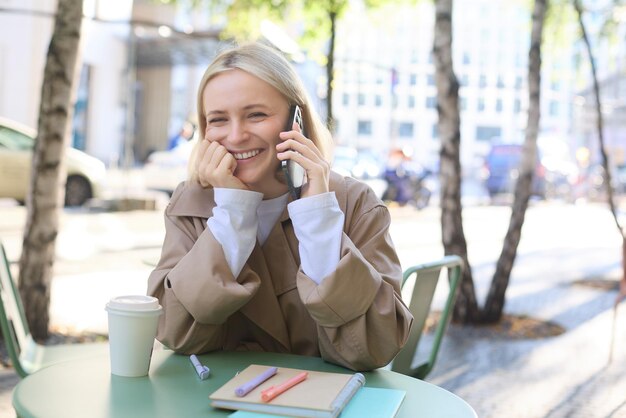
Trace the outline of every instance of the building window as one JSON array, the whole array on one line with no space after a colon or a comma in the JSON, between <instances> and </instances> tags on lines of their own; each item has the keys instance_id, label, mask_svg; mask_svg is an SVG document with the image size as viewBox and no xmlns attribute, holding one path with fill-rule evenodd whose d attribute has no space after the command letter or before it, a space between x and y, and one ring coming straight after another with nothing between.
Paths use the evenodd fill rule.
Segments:
<instances>
[{"instance_id":1,"label":"building window","mask_svg":"<svg viewBox=\"0 0 626 418\"><path fill-rule=\"evenodd\" d=\"M487 79L486 75L480 75L479 83L479 87L482 88L486 87L487 85Z\"/></svg>"},{"instance_id":2,"label":"building window","mask_svg":"<svg viewBox=\"0 0 626 418\"><path fill-rule=\"evenodd\" d=\"M559 104L558 102L553 100L554 101L550 101L549 108L549 114L552 116L558 116L559 114Z\"/></svg>"},{"instance_id":3,"label":"building window","mask_svg":"<svg viewBox=\"0 0 626 418\"><path fill-rule=\"evenodd\" d=\"M401 137L413 137L413 133L414 127L413 123L409 122L403 122L399 124L398 129L398 135Z\"/></svg>"},{"instance_id":4,"label":"building window","mask_svg":"<svg viewBox=\"0 0 626 418\"><path fill-rule=\"evenodd\" d=\"M503 78L502 76L498 76L497 82L497 86L498 88L502 88L504 87L504 83Z\"/></svg>"},{"instance_id":5,"label":"building window","mask_svg":"<svg viewBox=\"0 0 626 418\"><path fill-rule=\"evenodd\" d=\"M369 120L359 120L358 123L358 134L361 135L371 135L372 131L372 122Z\"/></svg>"},{"instance_id":6,"label":"building window","mask_svg":"<svg viewBox=\"0 0 626 418\"><path fill-rule=\"evenodd\" d=\"M521 89L522 88L523 80L522 76L516 76L515 88L517 89Z\"/></svg>"},{"instance_id":7,"label":"building window","mask_svg":"<svg viewBox=\"0 0 626 418\"><path fill-rule=\"evenodd\" d=\"M521 110L521 100L519 99L515 99L514 102L514 111L515 113L519 113Z\"/></svg>"},{"instance_id":8,"label":"building window","mask_svg":"<svg viewBox=\"0 0 626 418\"><path fill-rule=\"evenodd\" d=\"M376 95L375 96L375 106L378 107L382 106L382 96L378 94Z\"/></svg>"},{"instance_id":9,"label":"building window","mask_svg":"<svg viewBox=\"0 0 626 418\"><path fill-rule=\"evenodd\" d=\"M433 86L435 85L435 79L434 75L430 74L427 77L427 84Z\"/></svg>"},{"instance_id":10,"label":"building window","mask_svg":"<svg viewBox=\"0 0 626 418\"><path fill-rule=\"evenodd\" d=\"M365 94L361 93L359 93L358 96L358 105L360 106L364 106L366 102L366 99Z\"/></svg>"},{"instance_id":11,"label":"building window","mask_svg":"<svg viewBox=\"0 0 626 418\"><path fill-rule=\"evenodd\" d=\"M416 85L417 83L417 75L415 74L411 74L410 77L410 85Z\"/></svg>"},{"instance_id":12,"label":"building window","mask_svg":"<svg viewBox=\"0 0 626 418\"><path fill-rule=\"evenodd\" d=\"M436 98L431 96L432 97L427 97L426 102L426 107L430 109L432 109L436 108L437 102Z\"/></svg>"},{"instance_id":13,"label":"building window","mask_svg":"<svg viewBox=\"0 0 626 418\"><path fill-rule=\"evenodd\" d=\"M415 106L415 96L411 95L406 99L408 99L407 104L408 108L414 108Z\"/></svg>"},{"instance_id":14,"label":"building window","mask_svg":"<svg viewBox=\"0 0 626 418\"><path fill-rule=\"evenodd\" d=\"M480 111L484 111L485 109L485 102L484 98L479 98L478 101L477 110Z\"/></svg>"},{"instance_id":15,"label":"building window","mask_svg":"<svg viewBox=\"0 0 626 418\"><path fill-rule=\"evenodd\" d=\"M480 141L489 141L496 137L501 137L501 128L492 126L477 126L476 131L476 139Z\"/></svg>"},{"instance_id":16,"label":"building window","mask_svg":"<svg viewBox=\"0 0 626 418\"><path fill-rule=\"evenodd\" d=\"M432 132L431 134L433 139L435 139L439 137L439 135L438 124L433 124L432 127Z\"/></svg>"},{"instance_id":17,"label":"building window","mask_svg":"<svg viewBox=\"0 0 626 418\"><path fill-rule=\"evenodd\" d=\"M463 96L460 100L460 109L463 111L467 109L467 99L464 97Z\"/></svg>"},{"instance_id":18,"label":"building window","mask_svg":"<svg viewBox=\"0 0 626 418\"><path fill-rule=\"evenodd\" d=\"M502 99L497 99L496 104L496 112L502 112L503 108L503 103Z\"/></svg>"},{"instance_id":19,"label":"building window","mask_svg":"<svg viewBox=\"0 0 626 418\"><path fill-rule=\"evenodd\" d=\"M348 106L349 104L349 95L346 93L345 92L342 96L342 103L344 106Z\"/></svg>"},{"instance_id":20,"label":"building window","mask_svg":"<svg viewBox=\"0 0 626 418\"><path fill-rule=\"evenodd\" d=\"M74 111L72 127L72 146L77 149L82 150L86 150L87 133L89 109L89 90L91 66L83 65L80 75L79 83L77 89L77 94Z\"/></svg>"}]
</instances>

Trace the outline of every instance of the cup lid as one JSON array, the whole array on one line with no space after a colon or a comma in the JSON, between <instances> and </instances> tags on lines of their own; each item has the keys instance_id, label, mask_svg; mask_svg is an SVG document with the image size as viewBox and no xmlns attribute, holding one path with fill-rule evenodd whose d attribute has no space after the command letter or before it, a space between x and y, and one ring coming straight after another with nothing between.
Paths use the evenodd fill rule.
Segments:
<instances>
[{"instance_id":1,"label":"cup lid","mask_svg":"<svg viewBox=\"0 0 626 418\"><path fill-rule=\"evenodd\" d=\"M151 311L160 309L159 300L155 297L144 295L124 295L122 296L114 297L107 303L107 308L128 311Z\"/></svg>"}]
</instances>

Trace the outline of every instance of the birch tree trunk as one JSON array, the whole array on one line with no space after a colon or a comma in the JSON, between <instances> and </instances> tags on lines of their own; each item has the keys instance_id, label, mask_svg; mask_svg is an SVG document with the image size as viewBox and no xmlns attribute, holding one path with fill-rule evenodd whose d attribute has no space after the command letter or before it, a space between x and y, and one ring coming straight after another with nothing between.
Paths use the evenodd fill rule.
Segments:
<instances>
[{"instance_id":1,"label":"birch tree trunk","mask_svg":"<svg viewBox=\"0 0 626 418\"><path fill-rule=\"evenodd\" d=\"M66 177L64 161L66 142L71 126L73 81L75 76L82 18L83 0L59 0L54 28L47 56L42 86L38 125L38 132L33 156L30 189L27 199L27 219L23 242L22 254L19 263L19 289L23 299L26 316L33 336L37 340L42 340L48 337L50 289L58 228L59 213L64 201L63 196Z\"/></svg>"},{"instance_id":2,"label":"birch tree trunk","mask_svg":"<svg viewBox=\"0 0 626 418\"><path fill-rule=\"evenodd\" d=\"M530 196L537 158L537 140L540 116L541 55L541 44L547 4L547 0L535 0L532 21L528 77L529 98L528 119L522 157L515 189L511 218L502 249L485 303L483 320L487 322L496 322L500 320L502 315L505 301L505 294L515 260Z\"/></svg>"},{"instance_id":3,"label":"birch tree trunk","mask_svg":"<svg viewBox=\"0 0 626 418\"><path fill-rule=\"evenodd\" d=\"M626 229L620 223L617 213L612 185L611 167L609 163L604 137L604 124L599 81L591 44L583 19L583 11L582 6L579 0L573 0L574 7L576 11L583 40L590 64L593 83L593 87L596 115L596 129L598 137L600 156L601 154L601 164L604 170L604 183L606 187L608 203L615 223L622 238L622 253L623 257L622 264L622 274L620 290L620 294L618 298L618 302L626 297Z\"/></svg>"},{"instance_id":4,"label":"birch tree trunk","mask_svg":"<svg viewBox=\"0 0 626 418\"><path fill-rule=\"evenodd\" d=\"M453 0L436 0L435 5L436 14L433 51L437 92L438 128L441 141L440 159L441 215L442 239L446 255L455 254L463 258L465 266L463 270L459 293L454 309L453 320L460 322L476 322L479 318L479 310L476 299L472 275L467 256L467 246L462 223L460 147L459 85L453 69L452 50L452 22Z\"/></svg>"}]
</instances>

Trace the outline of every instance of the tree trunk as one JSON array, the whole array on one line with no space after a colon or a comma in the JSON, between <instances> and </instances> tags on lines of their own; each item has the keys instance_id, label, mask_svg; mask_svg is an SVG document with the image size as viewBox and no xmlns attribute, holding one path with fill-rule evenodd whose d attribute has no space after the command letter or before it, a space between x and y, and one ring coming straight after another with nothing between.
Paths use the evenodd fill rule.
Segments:
<instances>
[{"instance_id":1,"label":"tree trunk","mask_svg":"<svg viewBox=\"0 0 626 418\"><path fill-rule=\"evenodd\" d=\"M23 242L23 247L19 265L19 288L24 302L25 312L33 337L37 340L42 340L48 337L50 287L55 251L55 243L58 232L58 219L60 209L63 203L64 185L66 177L64 159L66 143L71 125L72 103L72 91L79 45L83 0L59 0L54 29L48 51L42 85L37 137L33 156L30 189L27 199L27 219Z\"/></svg>"},{"instance_id":2,"label":"tree trunk","mask_svg":"<svg viewBox=\"0 0 626 418\"><path fill-rule=\"evenodd\" d=\"M452 51L452 0L437 0L433 51L437 92L438 128L441 141L440 159L441 213L442 239L446 255L455 254L463 258L465 266L453 315L453 320L461 322L474 322L479 316L479 311L474 290L473 280L467 256L467 247L462 222L461 185L460 142L459 85L453 70Z\"/></svg>"},{"instance_id":3,"label":"tree trunk","mask_svg":"<svg viewBox=\"0 0 626 418\"><path fill-rule=\"evenodd\" d=\"M541 52L542 35L546 11L547 0L535 0L532 21L531 41L529 55L529 70L528 74L529 98L528 119L521 163L515 189L511 218L500 256L497 262L495 271L485 304L483 320L487 322L496 322L500 320L503 312L506 292L521 236L521 232L532 188L532 183L537 162L537 140L540 116Z\"/></svg>"},{"instance_id":4,"label":"tree trunk","mask_svg":"<svg viewBox=\"0 0 626 418\"><path fill-rule=\"evenodd\" d=\"M331 26L329 45L329 50L327 58L326 70L327 76L327 126L330 131L334 133L334 128L333 101L334 64L334 54L336 39L336 26L337 12L331 7L329 14L329 18Z\"/></svg>"},{"instance_id":5,"label":"tree trunk","mask_svg":"<svg viewBox=\"0 0 626 418\"><path fill-rule=\"evenodd\" d=\"M601 164L604 170L604 183L606 187L608 204L619 232L622 237L623 249L623 267L620 290L620 294L618 301L622 299L626 296L626 230L620 223L617 213L612 186L612 178L610 166L603 133L603 119L600 88L598 80L596 67L591 45L583 19L583 10L579 0L573 0L574 6L577 13L578 21L590 64L593 83L594 98L596 105L596 127L599 144L599 149L601 157Z\"/></svg>"}]
</instances>

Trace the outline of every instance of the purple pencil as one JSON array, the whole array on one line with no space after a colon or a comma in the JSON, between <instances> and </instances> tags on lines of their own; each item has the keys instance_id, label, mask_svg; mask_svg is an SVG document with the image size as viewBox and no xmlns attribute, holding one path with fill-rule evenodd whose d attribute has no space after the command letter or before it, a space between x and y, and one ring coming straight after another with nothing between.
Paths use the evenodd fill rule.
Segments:
<instances>
[{"instance_id":1,"label":"purple pencil","mask_svg":"<svg viewBox=\"0 0 626 418\"><path fill-rule=\"evenodd\" d=\"M247 394L262 383L277 373L277 367L272 367L260 374L249 381L236 388L235 391L236 396L241 397L245 396Z\"/></svg>"}]
</instances>

